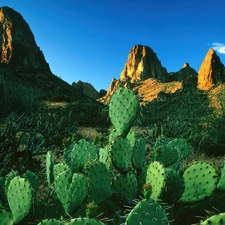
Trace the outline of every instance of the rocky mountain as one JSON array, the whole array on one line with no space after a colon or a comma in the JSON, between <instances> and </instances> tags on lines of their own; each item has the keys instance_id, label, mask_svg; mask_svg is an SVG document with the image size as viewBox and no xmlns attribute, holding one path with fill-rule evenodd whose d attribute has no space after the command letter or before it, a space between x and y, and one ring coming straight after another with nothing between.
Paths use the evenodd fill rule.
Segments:
<instances>
[{"instance_id":1,"label":"rocky mountain","mask_svg":"<svg viewBox=\"0 0 225 225\"><path fill-rule=\"evenodd\" d=\"M72 87L73 87L78 91L95 100L96 100L101 97L102 97L101 95L90 83L84 82L80 80L78 82L74 82L72 83Z\"/></svg>"},{"instance_id":2,"label":"rocky mountain","mask_svg":"<svg viewBox=\"0 0 225 225\"><path fill-rule=\"evenodd\" d=\"M75 99L79 97L84 97L84 95L76 90L70 85L53 74L50 69L41 50L37 45L33 34L28 24L20 14L11 8L7 7L1 7L0 10L0 72L2 80L8 80L15 84L21 84L26 86L35 88L42 91L44 95L55 95L60 96L67 99Z\"/></svg>"},{"instance_id":3,"label":"rocky mountain","mask_svg":"<svg viewBox=\"0 0 225 225\"><path fill-rule=\"evenodd\" d=\"M214 86L218 83L223 83L225 80L225 73L224 66L221 62L220 59L216 53L211 47L206 55L206 56L201 65L198 75L198 88L201 90L208 90Z\"/></svg>"},{"instance_id":4,"label":"rocky mountain","mask_svg":"<svg viewBox=\"0 0 225 225\"><path fill-rule=\"evenodd\" d=\"M187 62L183 66L178 72L174 73L168 73L166 69L162 65L155 52L148 46L136 45L130 51L127 61L121 74L119 81L113 78L109 88L105 96L97 100L103 103L107 104L110 100L113 93L120 87L128 87L134 90L142 99L144 104L155 99L162 95L162 93L169 94L174 93L179 90L184 86L187 87L192 86L197 84L197 73Z\"/></svg>"}]
</instances>

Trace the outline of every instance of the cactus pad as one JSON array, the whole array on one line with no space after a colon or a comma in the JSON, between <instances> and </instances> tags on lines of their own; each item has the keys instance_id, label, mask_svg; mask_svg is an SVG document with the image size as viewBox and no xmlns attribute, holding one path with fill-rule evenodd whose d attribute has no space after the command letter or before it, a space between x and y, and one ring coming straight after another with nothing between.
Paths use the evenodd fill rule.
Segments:
<instances>
[{"instance_id":1,"label":"cactus pad","mask_svg":"<svg viewBox=\"0 0 225 225\"><path fill-rule=\"evenodd\" d=\"M85 173L86 173L88 178L88 182L90 189L88 193L88 199L87 197L88 202L96 202L94 203L99 204L102 202L106 200L111 196L112 192L111 185L110 187L111 178L110 174L105 165L106 164L104 164L100 162L93 162L89 164L88 164L85 169Z\"/></svg>"},{"instance_id":2,"label":"cactus pad","mask_svg":"<svg viewBox=\"0 0 225 225\"><path fill-rule=\"evenodd\" d=\"M224 163L222 170L221 169L221 174L217 187L217 189L224 191L225 191L225 165Z\"/></svg>"},{"instance_id":3,"label":"cactus pad","mask_svg":"<svg viewBox=\"0 0 225 225\"><path fill-rule=\"evenodd\" d=\"M54 164L53 171L54 179L56 179L56 178L60 173L64 171L68 171L71 170L70 168L67 164L63 163L59 163L55 165Z\"/></svg>"},{"instance_id":4,"label":"cactus pad","mask_svg":"<svg viewBox=\"0 0 225 225\"><path fill-rule=\"evenodd\" d=\"M52 185L54 181L53 168L54 164L53 159L53 155L51 151L48 151L46 157L46 173L47 179L49 186L53 186Z\"/></svg>"},{"instance_id":5,"label":"cactus pad","mask_svg":"<svg viewBox=\"0 0 225 225\"><path fill-rule=\"evenodd\" d=\"M130 89L126 88L120 88L116 90L116 91L113 95L110 102L109 107L109 114L111 121L114 126L116 130L118 135L120 135L124 137L126 137L130 129L131 128L139 110L139 103L138 98Z\"/></svg>"},{"instance_id":6,"label":"cactus pad","mask_svg":"<svg viewBox=\"0 0 225 225\"><path fill-rule=\"evenodd\" d=\"M133 153L133 150L128 140L122 137L118 137L114 139L114 140L111 144L110 149L110 153L113 165L121 172L127 172L129 167L130 166Z\"/></svg>"},{"instance_id":7,"label":"cactus pad","mask_svg":"<svg viewBox=\"0 0 225 225\"><path fill-rule=\"evenodd\" d=\"M0 210L0 221L2 225L13 225L13 217L11 213L4 210Z\"/></svg>"},{"instance_id":8,"label":"cactus pad","mask_svg":"<svg viewBox=\"0 0 225 225\"><path fill-rule=\"evenodd\" d=\"M74 219L73 219L65 224L66 225L103 225L105 224L95 219L85 218L76 218Z\"/></svg>"},{"instance_id":9,"label":"cactus pad","mask_svg":"<svg viewBox=\"0 0 225 225\"><path fill-rule=\"evenodd\" d=\"M221 214L214 215L202 222L200 222L200 225L224 225L225 223L225 213L219 213Z\"/></svg>"},{"instance_id":10,"label":"cactus pad","mask_svg":"<svg viewBox=\"0 0 225 225\"><path fill-rule=\"evenodd\" d=\"M7 195L8 203L12 213L13 217L14 223L18 223L22 221L24 218L29 212L32 205L32 190L29 181L18 176L12 179L8 188Z\"/></svg>"},{"instance_id":11,"label":"cactus pad","mask_svg":"<svg viewBox=\"0 0 225 225\"><path fill-rule=\"evenodd\" d=\"M165 187L166 179L166 173L165 168L160 162L154 161L156 162L151 163L148 168L147 170L146 179L146 185L151 185L152 187L152 191L151 198L155 199L155 200L159 199L162 194L163 191Z\"/></svg>"},{"instance_id":12,"label":"cactus pad","mask_svg":"<svg viewBox=\"0 0 225 225\"><path fill-rule=\"evenodd\" d=\"M88 191L88 187L86 178L81 174L75 173L73 175L71 171L64 171L59 174L56 178L55 183L55 191L64 208L65 212L71 215L75 209L79 206L87 195Z\"/></svg>"},{"instance_id":13,"label":"cactus pad","mask_svg":"<svg viewBox=\"0 0 225 225\"><path fill-rule=\"evenodd\" d=\"M63 225L63 223L55 219L48 219L44 220L37 224L40 225Z\"/></svg>"},{"instance_id":14,"label":"cactus pad","mask_svg":"<svg viewBox=\"0 0 225 225\"><path fill-rule=\"evenodd\" d=\"M159 203L153 199L149 198L151 199L145 199L140 201L131 211L128 215L125 222L125 225L151 225L168 225L169 223L167 216L165 212Z\"/></svg>"},{"instance_id":15,"label":"cactus pad","mask_svg":"<svg viewBox=\"0 0 225 225\"><path fill-rule=\"evenodd\" d=\"M218 176L216 171L214 167L207 163L203 162L199 162L199 163L193 165L186 169L183 175L185 185L185 189L183 194L180 200L182 202L194 202L199 201L207 197L211 196L216 187L218 180Z\"/></svg>"},{"instance_id":16,"label":"cactus pad","mask_svg":"<svg viewBox=\"0 0 225 225\"><path fill-rule=\"evenodd\" d=\"M146 144L144 139L143 138L139 138L137 142L135 142L133 149L133 158L132 162L135 169L142 170L143 168L143 167L145 160Z\"/></svg>"},{"instance_id":17,"label":"cactus pad","mask_svg":"<svg viewBox=\"0 0 225 225\"><path fill-rule=\"evenodd\" d=\"M27 170L23 175L23 177L29 181L34 195L35 194L38 192L39 186L40 185L38 177L34 172Z\"/></svg>"},{"instance_id":18,"label":"cactus pad","mask_svg":"<svg viewBox=\"0 0 225 225\"><path fill-rule=\"evenodd\" d=\"M137 180L134 174L130 173L125 174L127 175L120 174L116 175L114 179L113 178L112 186L116 199L120 202L125 202L129 201L135 197L137 193L137 189L138 185Z\"/></svg>"},{"instance_id":19,"label":"cactus pad","mask_svg":"<svg viewBox=\"0 0 225 225\"><path fill-rule=\"evenodd\" d=\"M81 172L84 168L86 164L97 159L98 159L99 155L98 154L99 152L97 148L93 143L89 142L84 139L80 140L76 143L74 145L71 151L70 157L71 155L71 161L70 166L74 172Z\"/></svg>"}]
</instances>

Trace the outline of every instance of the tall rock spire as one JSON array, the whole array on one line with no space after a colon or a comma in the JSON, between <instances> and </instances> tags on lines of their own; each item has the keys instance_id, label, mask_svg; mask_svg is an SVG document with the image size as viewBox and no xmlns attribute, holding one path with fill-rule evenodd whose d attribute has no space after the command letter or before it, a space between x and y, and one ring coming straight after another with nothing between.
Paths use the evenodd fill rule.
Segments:
<instances>
[{"instance_id":1,"label":"tall rock spire","mask_svg":"<svg viewBox=\"0 0 225 225\"><path fill-rule=\"evenodd\" d=\"M213 86L219 82L224 82L225 80L224 65L221 63L220 59L216 53L212 48L210 48L207 53L205 58L202 63L198 74L198 88L202 90L208 90L213 87Z\"/></svg>"}]
</instances>

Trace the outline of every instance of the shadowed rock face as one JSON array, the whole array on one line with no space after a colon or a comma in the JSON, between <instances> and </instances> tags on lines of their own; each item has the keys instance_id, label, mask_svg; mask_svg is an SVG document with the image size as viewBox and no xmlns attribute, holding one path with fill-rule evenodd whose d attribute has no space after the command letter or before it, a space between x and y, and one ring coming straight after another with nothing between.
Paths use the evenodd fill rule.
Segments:
<instances>
[{"instance_id":1,"label":"shadowed rock face","mask_svg":"<svg viewBox=\"0 0 225 225\"><path fill-rule=\"evenodd\" d=\"M73 82L72 85L75 89L91 98L97 100L100 96L99 92L90 84L86 82L83 82L79 80L78 82Z\"/></svg>"},{"instance_id":2,"label":"shadowed rock face","mask_svg":"<svg viewBox=\"0 0 225 225\"><path fill-rule=\"evenodd\" d=\"M8 7L1 7L0 10L0 67L6 67L18 71L26 71L33 70L42 71L46 71L51 72L48 64L46 61L42 52L37 45L33 34L30 29L29 25L27 23L19 13L12 9Z\"/></svg>"},{"instance_id":3,"label":"shadowed rock face","mask_svg":"<svg viewBox=\"0 0 225 225\"><path fill-rule=\"evenodd\" d=\"M201 65L198 75L198 88L202 90L208 90L213 87L213 86L219 82L224 82L225 80L224 66L220 61L220 59L214 50L210 48L206 56Z\"/></svg>"}]
</instances>

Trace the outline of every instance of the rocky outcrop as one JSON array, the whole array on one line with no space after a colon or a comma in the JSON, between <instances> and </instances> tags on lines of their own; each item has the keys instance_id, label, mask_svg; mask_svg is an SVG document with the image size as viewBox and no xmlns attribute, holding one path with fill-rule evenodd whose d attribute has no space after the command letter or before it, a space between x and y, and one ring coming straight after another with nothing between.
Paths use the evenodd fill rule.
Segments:
<instances>
[{"instance_id":1,"label":"rocky outcrop","mask_svg":"<svg viewBox=\"0 0 225 225\"><path fill-rule=\"evenodd\" d=\"M90 84L86 82L83 82L79 80L78 82L73 82L72 85L75 89L89 97L96 100L100 97L100 93Z\"/></svg>"},{"instance_id":2,"label":"rocky outcrop","mask_svg":"<svg viewBox=\"0 0 225 225\"><path fill-rule=\"evenodd\" d=\"M7 64L7 67L17 71L20 71L38 70L51 72L48 64L46 61L42 52L37 45L33 34L30 29L29 25L27 23L19 13L12 9L8 7L1 7L0 10L0 67L5 67Z\"/></svg>"},{"instance_id":3,"label":"rocky outcrop","mask_svg":"<svg viewBox=\"0 0 225 225\"><path fill-rule=\"evenodd\" d=\"M127 62L126 63L123 70L120 75L120 79L118 80L114 78L113 79L107 92L105 96L97 100L99 101L106 104L110 101L112 94L120 87L127 87L131 89L133 89L142 82L150 78L154 78L155 79L163 82L168 81L169 77L167 71L161 64L156 54L150 47L141 45L135 45L130 51Z\"/></svg>"},{"instance_id":4,"label":"rocky outcrop","mask_svg":"<svg viewBox=\"0 0 225 225\"><path fill-rule=\"evenodd\" d=\"M169 80L172 81L183 81L187 79L187 78L191 76L195 77L196 75L196 78L198 73L194 70L194 69L190 67L189 63L184 63L183 67L177 72L172 74L172 75L169 76Z\"/></svg>"},{"instance_id":5,"label":"rocky outcrop","mask_svg":"<svg viewBox=\"0 0 225 225\"><path fill-rule=\"evenodd\" d=\"M120 76L120 80L124 82L137 83L137 82L145 80L149 78L155 78L161 81L167 81L168 79L168 74L165 68L163 67L162 67L161 63L157 57L156 53L149 47L148 46L136 45L131 49L129 54L128 59L122 72Z\"/></svg>"},{"instance_id":6,"label":"rocky outcrop","mask_svg":"<svg viewBox=\"0 0 225 225\"><path fill-rule=\"evenodd\" d=\"M224 82L225 80L224 66L221 62L220 59L216 53L211 47L206 55L206 56L201 65L198 75L198 88L201 90L208 90L212 88L215 85L220 82Z\"/></svg>"}]
</instances>

